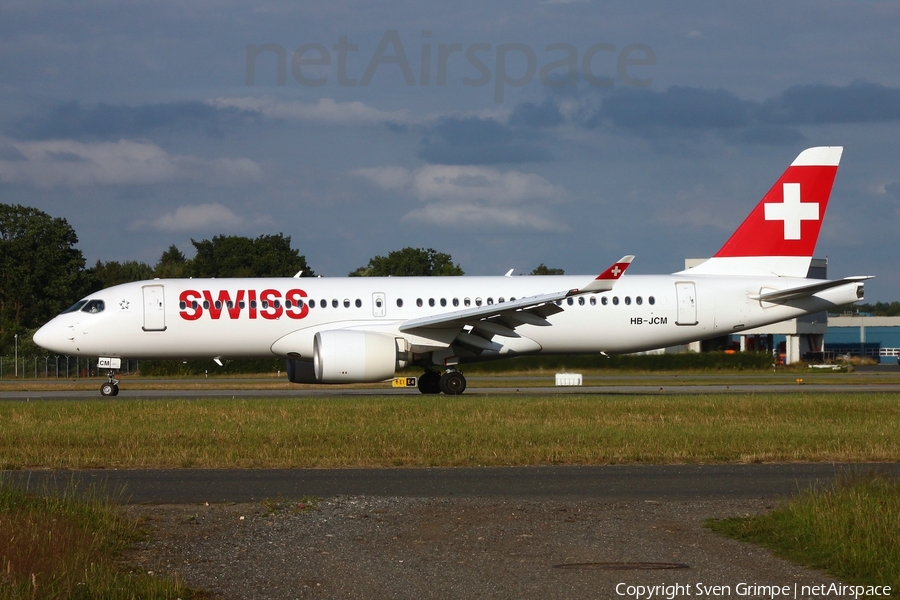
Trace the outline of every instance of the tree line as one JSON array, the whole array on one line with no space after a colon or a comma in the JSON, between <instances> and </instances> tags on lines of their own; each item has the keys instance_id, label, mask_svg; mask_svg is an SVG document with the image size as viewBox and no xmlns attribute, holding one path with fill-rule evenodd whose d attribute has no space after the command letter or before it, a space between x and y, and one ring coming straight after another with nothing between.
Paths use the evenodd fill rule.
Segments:
<instances>
[{"instance_id":1,"label":"tree line","mask_svg":"<svg viewBox=\"0 0 900 600\"><path fill-rule=\"evenodd\" d=\"M77 248L78 238L75 231L64 218L54 217L34 208L18 205L0 204L0 355L11 353L16 334L20 352L43 353L30 341L34 331L77 300L94 292L119 284L156 278L261 277L294 276L315 277L316 273L297 249L291 247L291 237L281 233L253 238L229 235L216 235L211 239L191 240L196 255L190 259L175 245L170 245L153 265L136 260L97 262L89 268L81 251ZM365 265L350 272L348 276L461 276L465 273L450 255L431 249L407 247L384 256L376 255ZM563 269L546 267L543 263L532 271L532 275L562 275Z\"/></svg>"}]
</instances>

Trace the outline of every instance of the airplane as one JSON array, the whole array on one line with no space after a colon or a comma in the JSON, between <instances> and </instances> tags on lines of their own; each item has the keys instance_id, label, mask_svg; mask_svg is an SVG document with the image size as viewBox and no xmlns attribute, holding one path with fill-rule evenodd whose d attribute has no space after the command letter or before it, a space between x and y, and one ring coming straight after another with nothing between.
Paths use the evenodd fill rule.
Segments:
<instances>
[{"instance_id":1,"label":"airplane","mask_svg":"<svg viewBox=\"0 0 900 600\"><path fill-rule=\"evenodd\" d=\"M468 385L460 367L468 363L525 355L550 354L619 354L650 350L735 333L863 300L865 275L832 280L806 278L843 150L839 147L815 147L801 152L714 257L693 268L666 275L625 275L634 257L628 254L597 275L444 277L156 279L119 285L86 296L38 330L33 339L39 346L59 354L100 357L99 366L111 369L100 393L112 397L120 391L113 372L123 358L160 359L211 359L221 365L224 359L278 357L286 360L288 380L295 383L336 384L389 381L398 369L417 364L424 372L415 382L422 394L462 394Z\"/></svg>"}]
</instances>

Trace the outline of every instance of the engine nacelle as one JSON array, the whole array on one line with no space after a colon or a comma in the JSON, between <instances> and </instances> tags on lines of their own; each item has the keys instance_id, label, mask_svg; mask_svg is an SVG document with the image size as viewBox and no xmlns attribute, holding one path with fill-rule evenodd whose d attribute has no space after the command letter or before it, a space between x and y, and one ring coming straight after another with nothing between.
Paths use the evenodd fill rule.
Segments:
<instances>
[{"instance_id":1,"label":"engine nacelle","mask_svg":"<svg viewBox=\"0 0 900 600\"><path fill-rule=\"evenodd\" d=\"M315 377L319 383L358 383L382 381L393 377L397 369L406 365L408 354L406 339L369 331L353 330L329 330L315 334L313 359Z\"/></svg>"},{"instance_id":2,"label":"engine nacelle","mask_svg":"<svg viewBox=\"0 0 900 600\"><path fill-rule=\"evenodd\" d=\"M318 382L315 375L314 363L311 361L306 361L294 359L286 359L286 370L289 381L293 383L304 383L309 384Z\"/></svg>"}]
</instances>

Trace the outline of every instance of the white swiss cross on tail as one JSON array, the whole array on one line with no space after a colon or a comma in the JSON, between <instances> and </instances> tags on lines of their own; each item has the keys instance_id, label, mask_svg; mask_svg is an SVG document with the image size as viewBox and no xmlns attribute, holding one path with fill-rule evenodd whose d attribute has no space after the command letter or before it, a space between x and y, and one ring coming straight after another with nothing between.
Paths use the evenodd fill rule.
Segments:
<instances>
[{"instance_id":1,"label":"white swiss cross on tail","mask_svg":"<svg viewBox=\"0 0 900 600\"><path fill-rule=\"evenodd\" d=\"M815 248L842 152L842 147L818 147L805 150L798 156L719 251L709 260L689 270L692 274L789 276L794 277L806 277L810 261Z\"/></svg>"},{"instance_id":2,"label":"white swiss cross on tail","mask_svg":"<svg viewBox=\"0 0 900 600\"><path fill-rule=\"evenodd\" d=\"M819 204L814 202L808 203L801 203L801 185L797 183L783 183L783 204L765 203L765 221L780 220L784 222L784 240L801 240L801 221L806 220L819 220Z\"/></svg>"}]
</instances>

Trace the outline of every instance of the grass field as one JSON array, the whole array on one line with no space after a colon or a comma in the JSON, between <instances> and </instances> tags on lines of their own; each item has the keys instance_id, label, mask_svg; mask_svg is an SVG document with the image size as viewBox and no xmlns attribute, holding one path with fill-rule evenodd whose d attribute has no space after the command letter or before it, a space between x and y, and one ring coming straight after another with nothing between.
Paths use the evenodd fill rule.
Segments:
<instances>
[{"instance_id":1,"label":"grass field","mask_svg":"<svg viewBox=\"0 0 900 600\"><path fill-rule=\"evenodd\" d=\"M191 598L200 596L179 582L157 578L129 568L122 563L123 553L142 536L136 523L122 517L108 501L90 493L74 495L73 491L62 496L25 494L20 490L7 488L0 479L0 600L35 599L103 598L127 600L134 598L159 599Z\"/></svg>"},{"instance_id":2,"label":"grass field","mask_svg":"<svg viewBox=\"0 0 900 600\"><path fill-rule=\"evenodd\" d=\"M796 394L725 395L609 396L590 395L390 396L303 397L290 399L116 400L16 402L0 403L0 467L8 469L33 468L142 468L159 467L252 468L525 465L568 464L761 462L780 461L900 461L900 394Z\"/></svg>"},{"instance_id":3,"label":"grass field","mask_svg":"<svg viewBox=\"0 0 900 600\"><path fill-rule=\"evenodd\" d=\"M893 597L900 594L900 538L897 534L897 524L900 517L900 482L879 477L838 481L832 488L807 490L765 515L709 521L707 525L717 532L739 540L758 544L770 549L777 555L803 565L826 570L844 582L864 586L890 586ZM860 596L885 595L860 592Z\"/></svg>"}]
</instances>

